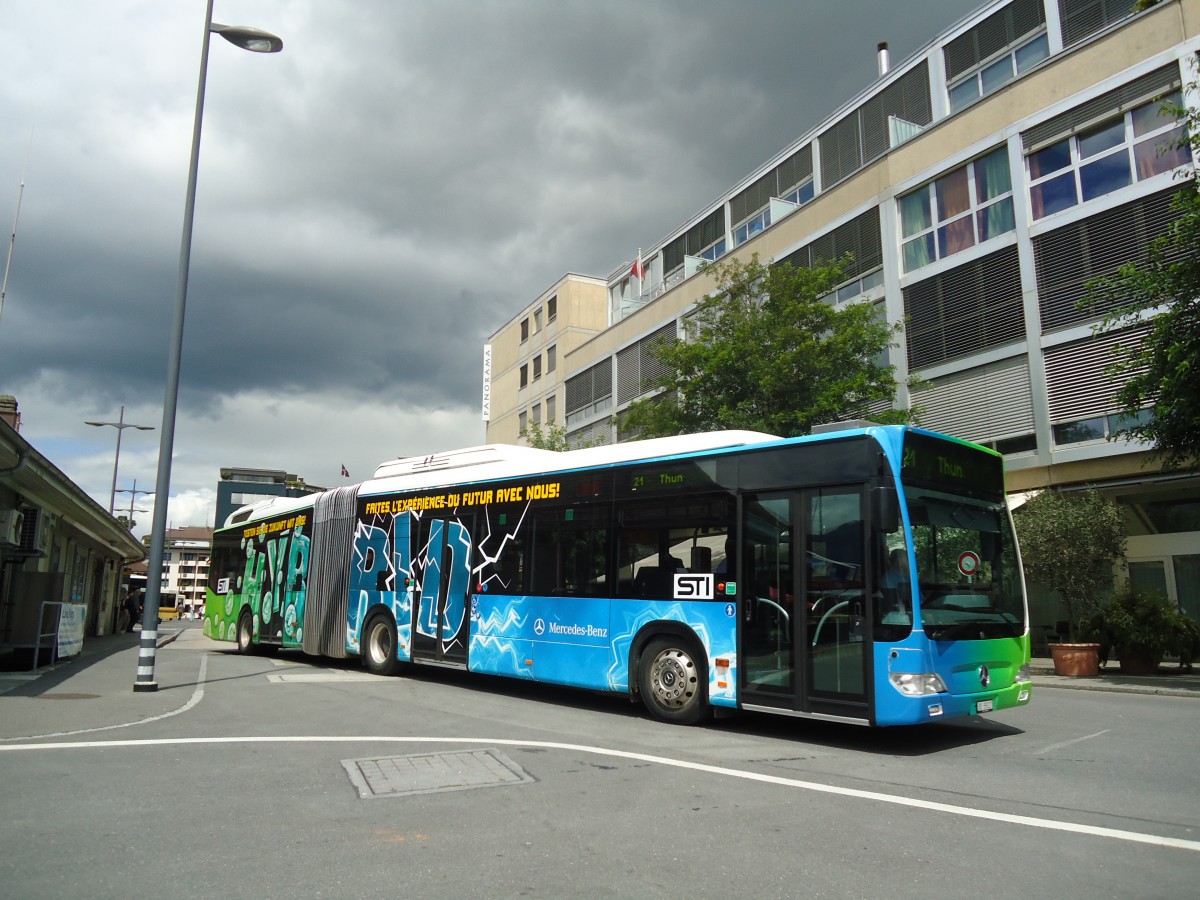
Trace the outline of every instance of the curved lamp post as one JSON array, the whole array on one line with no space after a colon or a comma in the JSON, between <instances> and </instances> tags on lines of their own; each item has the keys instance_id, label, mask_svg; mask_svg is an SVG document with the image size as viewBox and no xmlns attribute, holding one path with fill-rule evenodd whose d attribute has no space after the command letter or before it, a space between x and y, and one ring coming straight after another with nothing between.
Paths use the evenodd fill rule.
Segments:
<instances>
[{"instance_id":1,"label":"curved lamp post","mask_svg":"<svg viewBox=\"0 0 1200 900\"><path fill-rule=\"evenodd\" d=\"M117 439L112 484L110 495L110 504L108 510L111 516L114 512L115 498L121 443L122 431L127 428L134 428L140 430L153 430L153 426L141 425L124 422L124 406L121 406L118 422L84 421L87 425L96 427L109 426L117 428Z\"/></svg>"},{"instance_id":2,"label":"curved lamp post","mask_svg":"<svg viewBox=\"0 0 1200 900\"><path fill-rule=\"evenodd\" d=\"M210 38L215 33L236 46L252 52L269 53L280 52L283 39L255 27L221 25L212 21L213 0L207 0L185 206L176 301L169 349L167 380L155 493L158 499L155 504L150 546L142 636L134 692L158 691L154 669L165 538L184 325L199 154Z\"/></svg>"}]
</instances>

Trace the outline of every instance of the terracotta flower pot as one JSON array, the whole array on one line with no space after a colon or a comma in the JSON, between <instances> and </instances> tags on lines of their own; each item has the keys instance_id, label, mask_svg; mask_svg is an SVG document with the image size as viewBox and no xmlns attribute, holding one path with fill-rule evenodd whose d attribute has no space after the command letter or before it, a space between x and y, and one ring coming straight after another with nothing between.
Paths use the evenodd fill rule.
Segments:
<instances>
[{"instance_id":1,"label":"terracotta flower pot","mask_svg":"<svg viewBox=\"0 0 1200 900\"><path fill-rule=\"evenodd\" d=\"M1055 674L1076 677L1090 677L1099 675L1099 655L1100 645L1096 643L1049 643Z\"/></svg>"}]
</instances>

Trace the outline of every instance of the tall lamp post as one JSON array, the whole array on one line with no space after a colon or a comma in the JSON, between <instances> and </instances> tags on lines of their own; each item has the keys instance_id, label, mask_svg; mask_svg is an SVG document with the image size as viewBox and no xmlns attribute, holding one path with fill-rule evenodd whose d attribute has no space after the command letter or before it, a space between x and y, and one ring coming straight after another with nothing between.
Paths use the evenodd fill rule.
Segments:
<instances>
[{"instance_id":1,"label":"tall lamp post","mask_svg":"<svg viewBox=\"0 0 1200 900\"><path fill-rule=\"evenodd\" d=\"M144 431L153 430L153 426L141 425L124 422L124 405L120 409L119 422L84 421L87 425L96 427L109 426L117 428L117 439L112 482L112 488L110 494L110 504L108 510L111 516L114 512L115 498L122 434L123 430L127 428L133 428Z\"/></svg>"},{"instance_id":2,"label":"tall lamp post","mask_svg":"<svg viewBox=\"0 0 1200 900\"><path fill-rule=\"evenodd\" d=\"M282 38L256 28L221 25L212 21L213 0L208 0L206 8L181 245L177 292L169 354L156 487L157 500L155 504L148 564L147 584L138 664L134 692L152 692L158 689L154 670L165 538L184 325L199 154L210 38L214 32L240 48L259 53L273 53L282 50Z\"/></svg>"},{"instance_id":3,"label":"tall lamp post","mask_svg":"<svg viewBox=\"0 0 1200 900\"><path fill-rule=\"evenodd\" d=\"M115 492L130 493L130 501L128 525L131 531L134 526L133 517L135 501L139 495L154 495L155 491L141 491L136 489L136 479L134 479L132 489L120 489ZM139 512L146 512L146 510L136 510Z\"/></svg>"}]
</instances>

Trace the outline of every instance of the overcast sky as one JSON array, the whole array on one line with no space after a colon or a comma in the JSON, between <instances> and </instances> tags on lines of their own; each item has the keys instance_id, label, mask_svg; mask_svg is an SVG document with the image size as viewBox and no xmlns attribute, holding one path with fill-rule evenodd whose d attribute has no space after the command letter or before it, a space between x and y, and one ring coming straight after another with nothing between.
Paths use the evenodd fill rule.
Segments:
<instances>
[{"instance_id":1,"label":"overcast sky","mask_svg":"<svg viewBox=\"0 0 1200 900\"><path fill-rule=\"evenodd\" d=\"M215 37L211 47L169 514L173 526L212 524L220 466L283 469L324 487L366 479L383 460L483 443L480 397L482 343L492 332L568 271L605 277L641 247L649 248L876 78L876 43L887 40L898 64L983 0L422 0L217 0L214 20L272 30L286 42L280 55L249 54ZM204 11L204 0L3 0L0 30L0 225L10 235L22 177L25 184L0 332L0 392L18 397L25 438L107 508L117 429L87 427L84 420L135 422L157 430L123 432L118 488L154 489ZM137 535L149 531L153 497L140 497Z\"/></svg>"}]
</instances>

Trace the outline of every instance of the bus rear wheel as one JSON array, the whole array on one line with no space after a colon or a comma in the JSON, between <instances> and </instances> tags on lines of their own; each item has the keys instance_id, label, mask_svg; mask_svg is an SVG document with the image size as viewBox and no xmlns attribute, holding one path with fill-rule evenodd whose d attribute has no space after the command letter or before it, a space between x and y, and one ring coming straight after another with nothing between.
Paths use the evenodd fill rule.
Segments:
<instances>
[{"instance_id":1,"label":"bus rear wheel","mask_svg":"<svg viewBox=\"0 0 1200 900\"><path fill-rule=\"evenodd\" d=\"M685 641L672 638L657 638L647 645L639 659L639 691L645 706L653 717L665 722L687 725L697 724L712 714L706 696L707 677L699 657Z\"/></svg>"},{"instance_id":2,"label":"bus rear wheel","mask_svg":"<svg viewBox=\"0 0 1200 900\"><path fill-rule=\"evenodd\" d=\"M253 633L253 618L249 609L243 609L239 617L236 633L237 650L240 655L248 655L254 652Z\"/></svg>"},{"instance_id":3,"label":"bus rear wheel","mask_svg":"<svg viewBox=\"0 0 1200 900\"><path fill-rule=\"evenodd\" d=\"M363 638L363 657L366 668L372 674L383 676L393 676L399 669L399 662L397 658L397 638L395 625L387 615L376 615L367 624Z\"/></svg>"}]
</instances>

